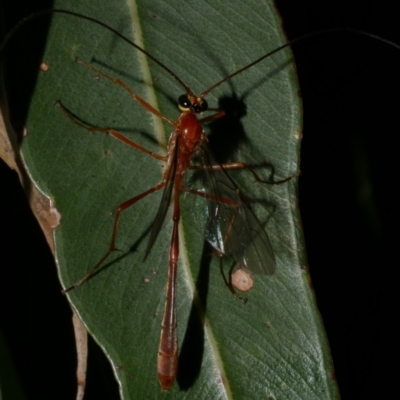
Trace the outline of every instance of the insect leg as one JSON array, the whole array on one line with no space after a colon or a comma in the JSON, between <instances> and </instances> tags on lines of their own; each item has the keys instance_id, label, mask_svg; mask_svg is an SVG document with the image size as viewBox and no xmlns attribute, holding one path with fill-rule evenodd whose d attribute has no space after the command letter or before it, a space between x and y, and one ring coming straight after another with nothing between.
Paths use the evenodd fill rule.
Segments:
<instances>
[{"instance_id":1,"label":"insect leg","mask_svg":"<svg viewBox=\"0 0 400 400\"><path fill-rule=\"evenodd\" d=\"M160 155L149 150L135 142L118 132L112 129L99 127L95 126L87 126L74 117L69 110L68 111L60 101L56 101L56 106L60 108L63 113L74 123L80 127L90 132L104 132L113 137L136 149L137 150L147 154L159 160L167 161L167 157Z\"/></svg>"},{"instance_id":2,"label":"insect leg","mask_svg":"<svg viewBox=\"0 0 400 400\"><path fill-rule=\"evenodd\" d=\"M223 269L223 259L222 261L223 254L221 253L217 253L218 258L219 256L219 261L220 271L224 282L230 291L234 296L245 304L246 303L248 299L240 296L235 290L232 284L231 279L231 274L229 275L229 279L226 278L225 273Z\"/></svg>"},{"instance_id":3,"label":"insect leg","mask_svg":"<svg viewBox=\"0 0 400 400\"><path fill-rule=\"evenodd\" d=\"M214 109L209 108L208 111L215 111L216 113L210 116L203 118L200 120L198 121L202 124L213 121L220 118L225 116L226 114L226 112L222 110Z\"/></svg>"},{"instance_id":4,"label":"insect leg","mask_svg":"<svg viewBox=\"0 0 400 400\"><path fill-rule=\"evenodd\" d=\"M78 287L88 280L103 263L108 257L112 252L117 251L116 246L115 248L116 237L118 229L118 225L121 212L122 212L134 204L148 195L160 189L166 184L163 180L162 182L140 194L126 201L119 205L116 211L111 239L108 251L105 254L93 268L89 270L87 274L81 279L73 285L62 291L63 295L69 291Z\"/></svg>"},{"instance_id":5,"label":"insect leg","mask_svg":"<svg viewBox=\"0 0 400 400\"><path fill-rule=\"evenodd\" d=\"M179 192L179 181L175 187L175 197L173 219L173 230L171 240L169 259L169 264L165 306L158 354L157 366L158 378L161 385L164 390L168 390L172 385L176 377L178 365L178 347L177 330L176 301L176 288L177 266L179 254L179 225L180 215Z\"/></svg>"},{"instance_id":6,"label":"insect leg","mask_svg":"<svg viewBox=\"0 0 400 400\"><path fill-rule=\"evenodd\" d=\"M254 177L256 181L260 183L271 184L282 184L290 180L295 177L298 177L300 174L300 170L288 177L278 181L266 180L261 179L255 171L253 166L249 166L248 164L241 162L230 162L232 163L219 164L215 164L208 166L197 166L191 167L191 169L206 170L204 169L221 170L231 170L246 169L250 171ZM268 165L267 162L263 164Z\"/></svg>"},{"instance_id":7,"label":"insect leg","mask_svg":"<svg viewBox=\"0 0 400 400\"><path fill-rule=\"evenodd\" d=\"M76 62L82 65L100 75L108 79L114 83L122 87L142 106L147 110L174 127L174 122L167 117L162 114L156 109L141 97L135 93L130 89L128 85L121 80L116 78L114 78L97 69L91 65L76 57Z\"/></svg>"},{"instance_id":8,"label":"insect leg","mask_svg":"<svg viewBox=\"0 0 400 400\"><path fill-rule=\"evenodd\" d=\"M233 162L231 163L227 163L223 164L215 165L212 166L213 169L223 169L227 170L238 169L248 169L252 174L257 182L261 183L270 184L282 184L289 181L290 180L295 177L297 177L300 175L300 171L298 171L288 177L281 180L276 181L270 180L265 180L261 179L251 166L248 165L242 162ZM269 164L265 163L263 164L267 165Z\"/></svg>"},{"instance_id":9,"label":"insect leg","mask_svg":"<svg viewBox=\"0 0 400 400\"><path fill-rule=\"evenodd\" d=\"M176 376L178 364L178 351L176 307L176 288L177 266L179 251L179 243L178 222L174 221L170 250L170 258L167 283L166 298L159 348L157 366L158 378L163 389L168 390L172 385Z\"/></svg>"}]
</instances>

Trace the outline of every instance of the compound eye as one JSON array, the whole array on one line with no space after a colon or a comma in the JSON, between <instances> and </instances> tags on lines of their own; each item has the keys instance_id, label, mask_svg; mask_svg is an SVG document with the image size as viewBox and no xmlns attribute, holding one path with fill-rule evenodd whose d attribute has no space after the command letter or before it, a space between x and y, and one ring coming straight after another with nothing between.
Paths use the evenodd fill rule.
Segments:
<instances>
[{"instance_id":1,"label":"compound eye","mask_svg":"<svg viewBox=\"0 0 400 400\"><path fill-rule=\"evenodd\" d=\"M180 96L179 95L178 101L178 105L181 110L189 110L191 106L191 104L189 100L187 95L185 94Z\"/></svg>"}]
</instances>

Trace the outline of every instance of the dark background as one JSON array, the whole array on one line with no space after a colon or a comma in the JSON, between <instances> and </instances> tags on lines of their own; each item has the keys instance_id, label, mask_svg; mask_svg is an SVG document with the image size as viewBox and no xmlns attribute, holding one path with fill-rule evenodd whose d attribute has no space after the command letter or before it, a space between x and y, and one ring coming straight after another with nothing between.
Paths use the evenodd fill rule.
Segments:
<instances>
[{"instance_id":1,"label":"dark background","mask_svg":"<svg viewBox=\"0 0 400 400\"><path fill-rule=\"evenodd\" d=\"M395 356L398 352L394 319L397 313L395 269L400 265L398 247L399 193L396 189L398 150L396 139L398 129L400 54L398 50L369 39L346 34L320 38L294 47L304 105L304 139L302 145L301 177L299 183L300 204L311 275L319 308L323 318L330 345L342 399L382 399L395 397L397 374ZM400 31L393 3L389 1L277 1L290 39L305 33L340 26L357 28L400 43Z\"/></svg>"},{"instance_id":2,"label":"dark background","mask_svg":"<svg viewBox=\"0 0 400 400\"><path fill-rule=\"evenodd\" d=\"M370 39L349 34L337 34L317 37L293 46L304 103L304 129L299 197L312 281L330 344L342 399L390 398L396 391L396 365L398 349L394 326L396 280L393 272L399 266L396 229L399 224L397 181L397 148L395 140L398 129L400 50ZM59 291L54 263L40 230L31 214L15 173L10 171L0 162L1 193L0 198L0 221L3 243L0 273L0 330L8 346L13 366L0 370L4 399L12 398L3 382L9 382L13 367L17 369L22 389L29 399L44 398L73 398L76 390L70 387L75 375L75 359L69 307ZM289 40L307 33L340 26L357 28L400 43L400 33L395 6L389 2L326 0L279 0L278 4ZM111 371L104 357L92 343L90 351L95 360L90 361L87 398L118 398L117 386L105 378ZM20 85L10 93L13 122L23 121L27 106L18 102L23 97L18 90L29 90L35 79L27 74L29 63L37 66L38 60L30 56L24 62L20 71L14 70ZM50 7L50 2L36 1L34 10L30 1L14 1L12 5L3 3L6 31L21 18L33 11ZM47 32L44 20L31 43L23 43L24 48L32 48L32 54L40 54L39 37ZM0 347L1 364L8 357ZM66 367L62 370L55 369L61 360ZM70 346L60 350L57 342Z\"/></svg>"}]
</instances>

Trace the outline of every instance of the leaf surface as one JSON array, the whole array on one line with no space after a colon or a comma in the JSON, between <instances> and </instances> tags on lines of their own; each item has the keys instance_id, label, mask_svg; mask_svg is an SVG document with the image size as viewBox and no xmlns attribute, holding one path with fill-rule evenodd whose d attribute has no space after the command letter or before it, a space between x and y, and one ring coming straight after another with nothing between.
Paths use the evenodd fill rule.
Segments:
<instances>
[{"instance_id":1,"label":"leaf surface","mask_svg":"<svg viewBox=\"0 0 400 400\"><path fill-rule=\"evenodd\" d=\"M110 359L125 399L146 398L251 399L268 398L305 399L338 398L337 388L332 378L332 365L322 324L309 283L294 179L283 185L269 186L256 183L248 170L231 174L251 202L258 218L268 233L278 263L274 276L255 276L255 289L246 294L248 302L245 306L232 296L221 279L217 261L210 257L211 250L196 227L190 209L182 209L181 244L178 284L178 325L180 360L177 382L168 393L162 392L157 379L156 362L164 305L169 246L172 224L170 219L165 223L148 258L143 261L148 236L162 193L153 193L123 213L117 237L118 250L88 282L67 295L91 333ZM53 201L62 218L55 235L60 278L64 288L83 278L108 249L116 209L119 204L157 184L162 176L163 164L102 133L89 133L71 122L54 104L58 99L81 121L91 125L113 128L150 150L164 154L171 129L141 107L119 86L73 62L77 56L113 77L123 80L136 93L153 103L172 120L179 116L174 100L184 91L169 74L108 31L92 23L64 15L54 15L44 60L50 69L40 74L27 123L28 135L23 144L23 155L33 180ZM273 3L241 2L198 2L150 1L133 3L92 1L87 6L76 1L60 2L54 6L80 12L105 22L138 43L173 71L197 93L204 91L224 77L285 42ZM250 164L260 164L266 160L274 169L276 181L298 171L301 125L300 101L291 53L285 50L246 71L213 91L207 98L209 106L233 109L229 118L209 124L205 129L209 135L211 149L218 161L243 161ZM260 169L260 174L267 179L272 169Z\"/></svg>"}]
</instances>

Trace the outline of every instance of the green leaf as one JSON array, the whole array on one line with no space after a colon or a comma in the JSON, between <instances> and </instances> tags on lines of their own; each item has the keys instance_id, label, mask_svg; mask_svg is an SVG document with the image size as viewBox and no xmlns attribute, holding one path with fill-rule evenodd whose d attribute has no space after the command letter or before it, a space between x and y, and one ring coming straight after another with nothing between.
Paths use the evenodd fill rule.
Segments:
<instances>
[{"instance_id":1,"label":"green leaf","mask_svg":"<svg viewBox=\"0 0 400 400\"><path fill-rule=\"evenodd\" d=\"M212 259L200 233L203 228L193 226L191 210L183 209L177 301L180 360L177 381L169 392L162 392L157 379L156 363L164 303L172 220L165 224L149 257L142 261L149 231L162 193L153 193L123 213L117 236L118 250L89 281L68 295L72 305L111 361L124 398L266 398L305 399L338 398L338 392L332 377L332 365L322 324L309 283L296 194L296 179L277 187L255 183L248 170L232 174L254 206L255 212L268 233L277 259L277 272L271 277L255 276L255 289L246 294L249 302L245 305L233 297L222 281L217 260ZM126 82L133 91L158 106L162 113L175 120L179 114L174 101L184 91L170 75L107 30L87 21L65 15L54 15L44 60L49 68L40 74L27 123L28 135L23 144L23 155L33 180L52 200L61 216L60 225L55 229L56 254L62 286L68 287L83 277L106 252L110 241L115 211L119 204L157 184L162 176L163 164L102 133L89 133L71 122L53 103L59 99L79 120L91 125L113 128L150 150L164 154L171 129L140 106L119 86L73 62L77 56L108 74ZM105 22L138 43L173 71L197 93L204 91L224 77L285 42L273 3L247 2L198 2L150 1L134 3L92 1L87 6L75 1L58 1L55 6L80 12ZM233 118L206 127L214 153L219 161L232 160L260 165L265 159L274 167L276 181L298 171L301 124L300 101L291 53L286 49L246 71L214 90L206 99L213 109L229 102L236 113Z\"/></svg>"}]
</instances>

